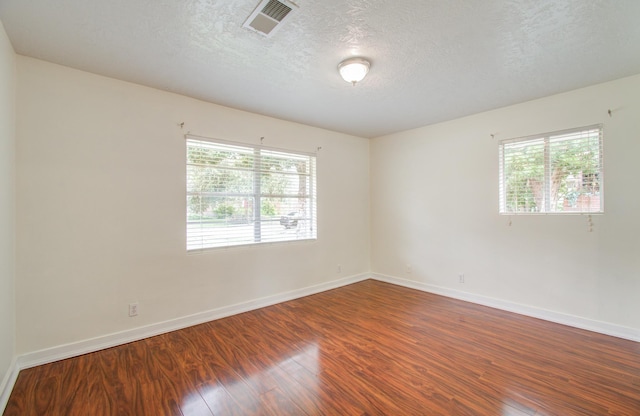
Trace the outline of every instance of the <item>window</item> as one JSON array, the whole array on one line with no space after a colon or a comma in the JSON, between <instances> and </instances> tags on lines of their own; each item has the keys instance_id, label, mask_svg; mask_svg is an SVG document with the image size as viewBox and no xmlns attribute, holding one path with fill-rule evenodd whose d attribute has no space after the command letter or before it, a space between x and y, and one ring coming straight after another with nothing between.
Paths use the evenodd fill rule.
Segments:
<instances>
[{"instance_id":1,"label":"window","mask_svg":"<svg viewBox=\"0 0 640 416\"><path fill-rule=\"evenodd\" d=\"M316 203L315 156L311 154L296 153L271 149L260 146L248 146L187 136L187 250L284 241L311 239L316 239Z\"/></svg>"},{"instance_id":2,"label":"window","mask_svg":"<svg viewBox=\"0 0 640 416\"><path fill-rule=\"evenodd\" d=\"M502 141L499 146L500 180L500 214L558 213L603 213L603 137L601 125L582 128L530 137Z\"/></svg>"}]
</instances>

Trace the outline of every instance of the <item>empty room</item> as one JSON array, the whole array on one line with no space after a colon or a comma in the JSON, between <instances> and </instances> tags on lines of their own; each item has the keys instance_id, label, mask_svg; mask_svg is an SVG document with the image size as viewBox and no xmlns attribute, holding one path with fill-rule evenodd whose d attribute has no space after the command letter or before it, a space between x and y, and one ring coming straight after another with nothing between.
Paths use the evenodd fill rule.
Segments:
<instances>
[{"instance_id":1,"label":"empty room","mask_svg":"<svg viewBox=\"0 0 640 416\"><path fill-rule=\"evenodd\" d=\"M640 4L637 0L356 1L264 0L116 0L0 1L0 415L510 415L640 415L640 194L635 172L640 154Z\"/></svg>"}]
</instances>

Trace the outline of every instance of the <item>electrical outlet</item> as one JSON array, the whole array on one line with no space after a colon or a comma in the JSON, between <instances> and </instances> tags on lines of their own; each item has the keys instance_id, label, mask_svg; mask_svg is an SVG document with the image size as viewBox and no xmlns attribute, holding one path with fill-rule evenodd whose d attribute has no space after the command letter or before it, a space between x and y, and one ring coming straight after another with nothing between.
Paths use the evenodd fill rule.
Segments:
<instances>
[{"instance_id":1,"label":"electrical outlet","mask_svg":"<svg viewBox=\"0 0 640 416\"><path fill-rule=\"evenodd\" d=\"M342 271L341 264L338 264L337 267L336 271L339 275Z\"/></svg>"},{"instance_id":2,"label":"electrical outlet","mask_svg":"<svg viewBox=\"0 0 640 416\"><path fill-rule=\"evenodd\" d=\"M464 273L461 273L457 276L459 276L459 283L464 283L465 281Z\"/></svg>"},{"instance_id":3,"label":"electrical outlet","mask_svg":"<svg viewBox=\"0 0 640 416\"><path fill-rule=\"evenodd\" d=\"M406 273L410 274L411 272L412 274L412 266L411 264L407 264L406 267Z\"/></svg>"},{"instance_id":4,"label":"electrical outlet","mask_svg":"<svg viewBox=\"0 0 640 416\"><path fill-rule=\"evenodd\" d=\"M129 317L133 317L138 315L138 303L130 303L129 306Z\"/></svg>"}]
</instances>

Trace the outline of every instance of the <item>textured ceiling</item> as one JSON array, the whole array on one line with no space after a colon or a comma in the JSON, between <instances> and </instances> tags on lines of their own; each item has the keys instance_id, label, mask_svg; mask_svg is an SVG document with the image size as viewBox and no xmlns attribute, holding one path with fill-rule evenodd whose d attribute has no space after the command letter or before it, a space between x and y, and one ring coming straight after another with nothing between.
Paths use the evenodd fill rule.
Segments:
<instances>
[{"instance_id":1,"label":"textured ceiling","mask_svg":"<svg viewBox=\"0 0 640 416\"><path fill-rule=\"evenodd\" d=\"M364 137L374 137L455 118L577 88L640 73L640 1L636 0L322 0L297 0L298 9L270 39L242 28L242 24L259 0L1 0L0 17L17 53L75 68L149 86L240 109ZM341 60L354 56L367 57L373 64L366 79L354 87L340 79L336 67Z\"/></svg>"}]
</instances>

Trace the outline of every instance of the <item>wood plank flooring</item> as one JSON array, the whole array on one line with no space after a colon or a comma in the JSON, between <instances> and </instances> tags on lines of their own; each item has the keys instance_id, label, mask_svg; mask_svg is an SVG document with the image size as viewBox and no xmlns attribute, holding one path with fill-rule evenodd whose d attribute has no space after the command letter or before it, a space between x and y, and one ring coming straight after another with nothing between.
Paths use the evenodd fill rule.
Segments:
<instances>
[{"instance_id":1,"label":"wood plank flooring","mask_svg":"<svg viewBox=\"0 0 640 416\"><path fill-rule=\"evenodd\" d=\"M341 415L640 415L640 344L370 280L338 289L86 355L21 371L3 415Z\"/></svg>"}]
</instances>

